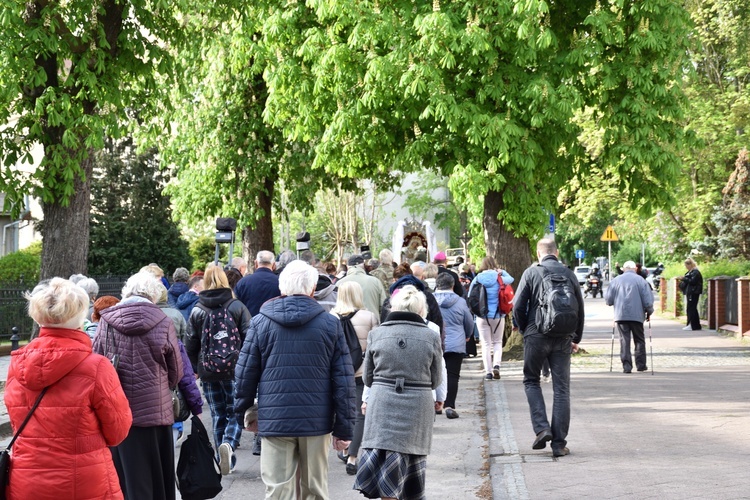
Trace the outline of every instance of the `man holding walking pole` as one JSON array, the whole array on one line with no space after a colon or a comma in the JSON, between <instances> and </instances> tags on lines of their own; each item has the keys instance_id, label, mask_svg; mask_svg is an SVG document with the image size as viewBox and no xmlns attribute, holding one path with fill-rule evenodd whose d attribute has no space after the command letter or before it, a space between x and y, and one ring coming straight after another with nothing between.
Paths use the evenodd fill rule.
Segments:
<instances>
[{"instance_id":1,"label":"man holding walking pole","mask_svg":"<svg viewBox=\"0 0 750 500\"><path fill-rule=\"evenodd\" d=\"M614 319L619 333L621 350L620 355L624 373L631 373L633 366L630 347L631 335L635 346L634 350L636 367L639 372L647 371L647 359L644 330L644 319L649 321L653 310L653 294L647 282L636 273L636 264L632 261L626 261L622 267L623 273L612 280L604 295L606 304L614 307Z\"/></svg>"}]
</instances>

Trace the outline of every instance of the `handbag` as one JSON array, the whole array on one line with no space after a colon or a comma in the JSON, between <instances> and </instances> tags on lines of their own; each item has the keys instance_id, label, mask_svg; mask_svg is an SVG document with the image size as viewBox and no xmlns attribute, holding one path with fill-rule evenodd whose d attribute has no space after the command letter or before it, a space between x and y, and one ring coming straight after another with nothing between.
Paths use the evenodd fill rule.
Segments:
<instances>
[{"instance_id":1,"label":"handbag","mask_svg":"<svg viewBox=\"0 0 750 500\"><path fill-rule=\"evenodd\" d=\"M177 387L172 390L172 398L174 417L175 422L183 422L189 418L191 413L186 400L181 390Z\"/></svg>"},{"instance_id":2,"label":"handbag","mask_svg":"<svg viewBox=\"0 0 750 500\"><path fill-rule=\"evenodd\" d=\"M32 407L5 450L0 453L0 500L5 500L6 496L6 489L9 484L9 475L11 462L10 451L14 443L30 419L32 415L40 403L42 398L47 390L47 386L41 391Z\"/></svg>"},{"instance_id":3,"label":"handbag","mask_svg":"<svg viewBox=\"0 0 750 500\"><path fill-rule=\"evenodd\" d=\"M213 498L222 490L221 481L222 477L207 430L198 416L192 416L191 421L192 426L190 434L182 445L176 471L176 483L183 500L203 500Z\"/></svg>"}]
</instances>

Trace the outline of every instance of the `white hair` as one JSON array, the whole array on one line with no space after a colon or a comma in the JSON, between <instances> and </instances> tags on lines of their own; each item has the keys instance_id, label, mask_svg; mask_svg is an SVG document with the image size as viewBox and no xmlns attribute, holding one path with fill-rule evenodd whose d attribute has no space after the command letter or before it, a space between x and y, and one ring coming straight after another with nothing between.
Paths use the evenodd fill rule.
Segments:
<instances>
[{"instance_id":1,"label":"white hair","mask_svg":"<svg viewBox=\"0 0 750 500\"><path fill-rule=\"evenodd\" d=\"M267 266L272 264L275 262L275 258L274 253L266 250L262 250L257 253L256 262L260 265L265 265Z\"/></svg>"},{"instance_id":2,"label":"white hair","mask_svg":"<svg viewBox=\"0 0 750 500\"><path fill-rule=\"evenodd\" d=\"M122 298L126 299L133 296L138 296L146 298L155 304L159 301L161 294L161 290L160 286L163 286L159 279L154 276L151 272L145 271L140 271L129 278L122 290Z\"/></svg>"},{"instance_id":3,"label":"white hair","mask_svg":"<svg viewBox=\"0 0 750 500\"><path fill-rule=\"evenodd\" d=\"M412 285L406 285L397 292L391 299L391 311L402 311L415 313L425 318L427 314L427 309L426 298L423 292L420 291Z\"/></svg>"},{"instance_id":4,"label":"white hair","mask_svg":"<svg viewBox=\"0 0 750 500\"><path fill-rule=\"evenodd\" d=\"M292 261L296 260L297 258L296 254L290 250L285 250L280 254L278 262L278 267L282 267L286 265Z\"/></svg>"},{"instance_id":5,"label":"white hair","mask_svg":"<svg viewBox=\"0 0 750 500\"><path fill-rule=\"evenodd\" d=\"M83 289L86 292L90 299L95 299L99 292L99 287L97 282L92 278L84 278L77 282L76 285Z\"/></svg>"},{"instance_id":6,"label":"white hair","mask_svg":"<svg viewBox=\"0 0 750 500\"><path fill-rule=\"evenodd\" d=\"M68 280L61 278L53 278L48 281L42 281L29 293L25 294L25 298L29 301L28 310L32 319L42 326L72 329L81 329L88 311L89 300L85 291Z\"/></svg>"},{"instance_id":7,"label":"white hair","mask_svg":"<svg viewBox=\"0 0 750 500\"><path fill-rule=\"evenodd\" d=\"M70 281L75 284L84 279L88 277L82 274L74 274L69 277L69 281Z\"/></svg>"},{"instance_id":8,"label":"white hair","mask_svg":"<svg viewBox=\"0 0 750 500\"><path fill-rule=\"evenodd\" d=\"M286 296L295 295L311 295L316 286L318 279L318 271L313 267L301 260L294 260L286 265L279 276L279 287L281 294Z\"/></svg>"},{"instance_id":9,"label":"white hair","mask_svg":"<svg viewBox=\"0 0 750 500\"><path fill-rule=\"evenodd\" d=\"M393 262L393 253L389 250L387 249L383 249L379 254L379 259L382 265L391 265Z\"/></svg>"}]
</instances>

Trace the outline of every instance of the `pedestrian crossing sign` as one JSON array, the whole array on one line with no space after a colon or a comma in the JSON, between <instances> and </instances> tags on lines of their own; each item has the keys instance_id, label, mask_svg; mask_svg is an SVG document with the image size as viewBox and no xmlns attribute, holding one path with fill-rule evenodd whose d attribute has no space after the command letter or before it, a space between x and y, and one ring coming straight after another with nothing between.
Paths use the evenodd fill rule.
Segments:
<instances>
[{"instance_id":1,"label":"pedestrian crossing sign","mask_svg":"<svg viewBox=\"0 0 750 500\"><path fill-rule=\"evenodd\" d=\"M602 241L619 241L619 239L611 225L609 225L605 230L600 239Z\"/></svg>"}]
</instances>

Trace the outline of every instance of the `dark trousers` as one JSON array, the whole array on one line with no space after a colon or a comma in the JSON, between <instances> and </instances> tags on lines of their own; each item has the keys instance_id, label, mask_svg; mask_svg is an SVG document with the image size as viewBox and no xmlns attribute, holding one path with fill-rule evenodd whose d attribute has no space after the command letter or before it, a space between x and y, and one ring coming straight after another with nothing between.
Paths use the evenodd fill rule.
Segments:
<instances>
[{"instance_id":1,"label":"dark trousers","mask_svg":"<svg viewBox=\"0 0 750 500\"><path fill-rule=\"evenodd\" d=\"M458 388L461 368L464 356L464 353L448 352L444 352L444 358L447 374L447 395L444 404L446 408L456 408L455 404Z\"/></svg>"},{"instance_id":2,"label":"dark trousers","mask_svg":"<svg viewBox=\"0 0 750 500\"><path fill-rule=\"evenodd\" d=\"M356 402L356 414L353 438L352 439L348 448L348 454L355 457L358 455L359 449L362 441L363 435L365 415L363 415L361 410L364 385L362 377L356 377L355 380Z\"/></svg>"},{"instance_id":3,"label":"dark trousers","mask_svg":"<svg viewBox=\"0 0 750 500\"><path fill-rule=\"evenodd\" d=\"M174 473L174 448L171 425L146 427L131 427L128 435L120 445L111 448L114 464L118 474L121 487L125 500L142 500L147 499L172 500L176 499Z\"/></svg>"},{"instance_id":4,"label":"dark trousers","mask_svg":"<svg viewBox=\"0 0 750 500\"><path fill-rule=\"evenodd\" d=\"M553 434L552 449L561 449L565 447L570 421L570 378L571 342L570 337L560 338L549 337L542 334L524 335L524 387L529 407L533 429L535 434L549 428ZM540 383L540 376L545 360L549 362L553 387L553 398L552 421L551 427L547 416L545 403Z\"/></svg>"},{"instance_id":5,"label":"dark trousers","mask_svg":"<svg viewBox=\"0 0 750 500\"><path fill-rule=\"evenodd\" d=\"M692 330L701 330L702 326L700 322L700 319L697 308L698 300L701 294L691 294L686 296L687 305L686 303L687 325L691 326Z\"/></svg>"},{"instance_id":6,"label":"dark trousers","mask_svg":"<svg viewBox=\"0 0 750 500\"><path fill-rule=\"evenodd\" d=\"M621 349L620 356L624 371L628 372L632 370L633 364L630 347L631 335L634 343L635 363L638 371L647 371L647 360L645 340L644 327L642 322L634 321L620 321L616 323L620 338L620 345Z\"/></svg>"}]
</instances>

